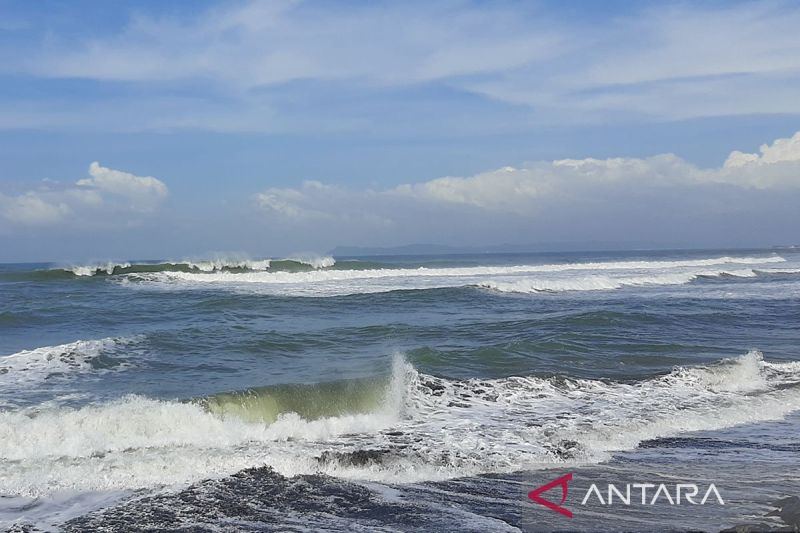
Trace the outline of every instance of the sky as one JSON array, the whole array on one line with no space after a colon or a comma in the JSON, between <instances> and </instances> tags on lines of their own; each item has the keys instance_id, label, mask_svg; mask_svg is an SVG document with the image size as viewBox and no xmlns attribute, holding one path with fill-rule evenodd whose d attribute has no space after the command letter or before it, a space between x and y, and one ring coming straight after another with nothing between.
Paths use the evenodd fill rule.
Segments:
<instances>
[{"instance_id":1,"label":"sky","mask_svg":"<svg viewBox=\"0 0 800 533\"><path fill-rule=\"evenodd\" d=\"M166 1L0 1L0 262L126 259L179 259L225 253L274 258L294 253L323 253L337 246L386 247L422 243L469 247L530 244L531 249L600 247L619 248L757 247L800 243L800 5L794 1L623 2L565 1L542 2Z\"/></svg>"}]
</instances>

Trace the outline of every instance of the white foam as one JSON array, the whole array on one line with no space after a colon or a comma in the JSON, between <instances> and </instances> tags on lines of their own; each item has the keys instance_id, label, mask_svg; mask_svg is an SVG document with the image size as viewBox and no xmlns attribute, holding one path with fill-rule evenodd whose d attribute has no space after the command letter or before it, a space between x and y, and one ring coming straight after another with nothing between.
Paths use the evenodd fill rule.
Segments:
<instances>
[{"instance_id":1,"label":"white foam","mask_svg":"<svg viewBox=\"0 0 800 533\"><path fill-rule=\"evenodd\" d=\"M685 284L702 277L716 277L724 275L735 277L755 277L756 273L750 269L719 269L691 272L662 274L643 276L624 276L616 277L597 275L557 280L552 280L532 278L522 278L507 282L489 280L479 284L479 286L503 292L531 293L542 292L587 291L618 289L624 287L663 286Z\"/></svg>"},{"instance_id":2,"label":"white foam","mask_svg":"<svg viewBox=\"0 0 800 533\"><path fill-rule=\"evenodd\" d=\"M57 494L51 494L44 498L38 498L18 496L12 497L6 496L0 497L0 529L8 530L26 531L28 527L34 531L58 532L63 529L58 526L68 520L111 505L123 498L130 495L130 491L104 491L86 492L64 491Z\"/></svg>"},{"instance_id":3,"label":"white foam","mask_svg":"<svg viewBox=\"0 0 800 533\"><path fill-rule=\"evenodd\" d=\"M434 380L436 388L442 387L440 395L418 394L406 406L412 414L408 429L415 439L407 444L405 454L418 453L423 470L412 474L427 476L464 475L535 468L566 460L559 450L562 442L571 442L575 445L567 461L597 462L608 458L608 452L633 448L642 440L694 430L722 428L749 422L778 419L800 408L800 389L780 386L800 382L800 374L795 363L764 363L760 353L753 351L739 358L700 368L678 368L666 376L631 384L584 380L559 380L524 377L496 380L453 382ZM430 379L409 368L410 382L423 389ZM448 458L437 469L430 469L431 459L440 456ZM386 479L405 472L392 472Z\"/></svg>"},{"instance_id":4,"label":"white foam","mask_svg":"<svg viewBox=\"0 0 800 533\"><path fill-rule=\"evenodd\" d=\"M758 272L770 273L783 274L796 274L800 273L800 268L758 268Z\"/></svg>"},{"instance_id":5,"label":"white foam","mask_svg":"<svg viewBox=\"0 0 800 533\"><path fill-rule=\"evenodd\" d=\"M188 483L208 477L225 475L247 467L269 464L285 475L322 471L342 477L398 482L535 468L565 461L598 461L607 458L609 452L635 447L641 440L693 430L721 428L747 422L776 419L800 408L800 389L792 384L800 381L799 363L765 363L757 351L707 367L678 368L667 375L633 383L523 377L488 380L451 381L422 374L398 357L384 404L376 412L308 420L287 412L270 425L214 416L195 404L155 400L134 396L81 408L41 407L0 413L0 494L36 496L62 490L117 490ZM387 449L385 462L359 466L331 461L320 464L315 458L327 450L344 453L362 449ZM563 441L573 441L571 458L563 456Z\"/></svg>"},{"instance_id":6,"label":"white foam","mask_svg":"<svg viewBox=\"0 0 800 533\"><path fill-rule=\"evenodd\" d=\"M96 340L82 340L60 345L41 347L29 350L25 350L6 356L0 356L0 386L17 384L21 382L42 381L56 374L62 375L77 372L84 372L92 369L92 362L103 354L123 345L128 345L136 341L139 337L110 337Z\"/></svg>"}]
</instances>

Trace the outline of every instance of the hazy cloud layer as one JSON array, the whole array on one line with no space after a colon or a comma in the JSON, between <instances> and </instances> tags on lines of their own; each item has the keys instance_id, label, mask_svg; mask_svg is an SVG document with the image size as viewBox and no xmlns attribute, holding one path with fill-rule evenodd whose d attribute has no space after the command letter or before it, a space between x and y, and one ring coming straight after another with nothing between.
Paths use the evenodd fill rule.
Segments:
<instances>
[{"instance_id":1,"label":"hazy cloud layer","mask_svg":"<svg viewBox=\"0 0 800 533\"><path fill-rule=\"evenodd\" d=\"M153 177L141 177L125 172L104 167L94 161L89 167L89 178L80 179L72 185L64 186L47 179L39 188L14 195L0 192L0 216L13 226L47 226L69 222L98 222L97 216L105 217L102 223L111 226L134 219L137 214L151 213L168 195L167 185ZM134 217L120 220L118 215Z\"/></svg>"}]
</instances>

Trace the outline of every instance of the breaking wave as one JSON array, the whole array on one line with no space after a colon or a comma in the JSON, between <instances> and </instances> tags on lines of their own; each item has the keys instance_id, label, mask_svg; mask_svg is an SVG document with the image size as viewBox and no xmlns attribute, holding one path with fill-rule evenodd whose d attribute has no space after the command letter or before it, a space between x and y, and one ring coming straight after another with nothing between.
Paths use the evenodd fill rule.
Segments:
<instances>
[{"instance_id":1,"label":"breaking wave","mask_svg":"<svg viewBox=\"0 0 800 533\"><path fill-rule=\"evenodd\" d=\"M146 275L171 274L246 274L336 272L327 276L323 275L306 279L298 276L297 281L322 281L339 279L393 277L456 276L497 275L527 273L560 273L576 271L621 271L699 268L720 265L760 265L785 262L784 258L775 255L763 257L724 257L670 261L621 261L543 264L497 267L401 268L383 263L359 260L336 261L333 257L301 254L283 259L254 259L233 255L197 260L163 261L113 261L54 267L42 270L2 272L0 278L14 281L83 278L115 276L138 274ZM238 280L244 282L260 281L268 282L270 278L239 276ZM759 268L759 271L791 273L796 272L796 268L777 269ZM215 281L206 276L205 281Z\"/></svg>"},{"instance_id":2,"label":"breaking wave","mask_svg":"<svg viewBox=\"0 0 800 533\"><path fill-rule=\"evenodd\" d=\"M121 263L108 262L100 264L80 265L60 269L66 272L71 272L76 276L92 276L102 274L111 275L115 273L131 267L131 264L127 262Z\"/></svg>"},{"instance_id":3,"label":"breaking wave","mask_svg":"<svg viewBox=\"0 0 800 533\"><path fill-rule=\"evenodd\" d=\"M335 267L338 262L331 256L317 256L309 254L285 259L253 259L234 256L223 256L209 259L170 261L113 261L54 267L39 270L27 271L23 270L0 272L0 280L19 281L40 281L67 279L117 276L132 274L142 274L166 272L203 274L218 273L277 272L304 272ZM344 262L344 268L357 269L381 267L380 264L351 260Z\"/></svg>"},{"instance_id":4,"label":"breaking wave","mask_svg":"<svg viewBox=\"0 0 800 533\"><path fill-rule=\"evenodd\" d=\"M198 273L190 272L166 272L133 274L127 280L165 287L219 287L240 289L292 296L331 296L395 291L463 287L480 287L498 291L523 293L608 290L639 286L680 285L704 278L725 277L757 277L763 270L762 265L784 262L784 258L777 256L761 257L723 257L708 259L676 261L620 261L600 263L571 263L498 266L391 268L354 268L344 267L297 271L229 272Z\"/></svg>"},{"instance_id":5,"label":"breaking wave","mask_svg":"<svg viewBox=\"0 0 800 533\"><path fill-rule=\"evenodd\" d=\"M531 469L561 463L602 461L615 451L634 448L643 440L695 430L716 429L756 421L778 419L800 408L800 367L797 363L765 362L760 352L752 351L743 356L702 367L680 367L667 374L631 383L557 377L545 378L526 376L484 380L453 380L424 374L400 357L396 357L389 378L313 385L288 385L222 394L190 401L162 401L136 396L80 408L46 407L0 412L0 492L33 496L62 489L95 490L182 484L266 464L286 475L321 472L348 478L399 482L449 478L457 476Z\"/></svg>"},{"instance_id":6,"label":"breaking wave","mask_svg":"<svg viewBox=\"0 0 800 533\"><path fill-rule=\"evenodd\" d=\"M290 257L284 260L298 263L308 265L316 269L328 268L332 267L336 264L336 260L330 256L319 256L311 254L298 254L298 255Z\"/></svg>"},{"instance_id":7,"label":"breaking wave","mask_svg":"<svg viewBox=\"0 0 800 533\"><path fill-rule=\"evenodd\" d=\"M385 400L385 383L377 378L356 380L331 382L312 385L279 385L217 394L197 401L209 411L224 418L231 416L250 422L274 423L282 413L294 413L305 419L315 419L338 416L350 413L370 413Z\"/></svg>"},{"instance_id":8,"label":"breaking wave","mask_svg":"<svg viewBox=\"0 0 800 533\"><path fill-rule=\"evenodd\" d=\"M177 271L182 272L208 272L231 271L259 271L269 269L271 261L267 259L259 260L231 257L219 257L214 259L155 262L128 262L82 265L63 268L59 270L81 277L103 275L116 275L129 273L142 272Z\"/></svg>"}]
</instances>

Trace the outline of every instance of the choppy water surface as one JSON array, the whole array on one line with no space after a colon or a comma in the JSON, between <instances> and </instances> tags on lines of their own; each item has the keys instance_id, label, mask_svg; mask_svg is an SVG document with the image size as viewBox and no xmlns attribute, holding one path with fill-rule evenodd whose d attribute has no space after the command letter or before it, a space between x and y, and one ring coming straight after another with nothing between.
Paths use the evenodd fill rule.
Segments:
<instances>
[{"instance_id":1,"label":"choppy water surface","mask_svg":"<svg viewBox=\"0 0 800 533\"><path fill-rule=\"evenodd\" d=\"M699 476L718 481L739 504L687 513L658 508L638 519L668 528L722 528L761 515L770 499L799 493L793 477L781 474L800 465L797 434L800 403L800 254L791 250L720 251L352 258L303 257L275 260L221 257L212 261L127 261L77 265L0 265L0 521L5 525L86 529L125 518L154 527L305 528L430 529L525 530L569 527L527 501L527 491L559 472L584 472L583 477ZM638 529L636 509L622 514L593 512L568 523L579 529ZM269 498L253 487L267 483L276 488ZM234 502L246 502L252 513L230 511ZM163 509L186 508L168 521ZM330 490L340 494L341 506L329 503ZM365 513L352 512L359 500ZM209 514L216 504L228 510Z\"/></svg>"}]
</instances>

